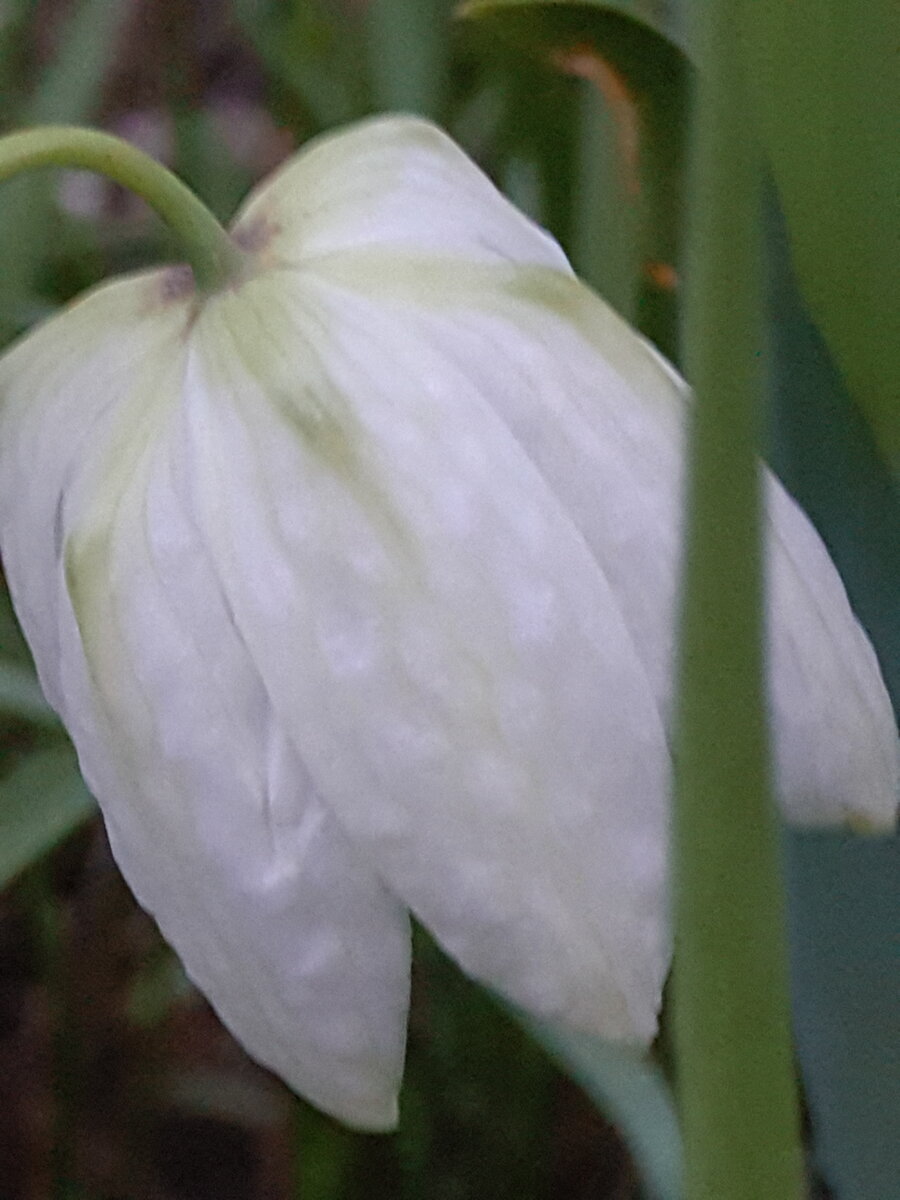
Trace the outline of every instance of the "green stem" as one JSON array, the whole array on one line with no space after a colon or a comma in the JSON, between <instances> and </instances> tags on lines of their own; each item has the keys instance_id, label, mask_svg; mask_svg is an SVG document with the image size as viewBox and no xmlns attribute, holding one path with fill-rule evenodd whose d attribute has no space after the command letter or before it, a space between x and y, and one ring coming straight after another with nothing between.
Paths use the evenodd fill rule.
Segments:
<instances>
[{"instance_id":1,"label":"green stem","mask_svg":"<svg viewBox=\"0 0 900 1200\"><path fill-rule=\"evenodd\" d=\"M46 990L50 1016L51 1042L52 1124L49 1164L53 1200L85 1200L85 1194L77 1178L78 1056L78 1028L72 1017L65 916L52 888L50 861L45 858L28 873L23 881L29 896L42 982Z\"/></svg>"},{"instance_id":2,"label":"green stem","mask_svg":"<svg viewBox=\"0 0 900 1200\"><path fill-rule=\"evenodd\" d=\"M798 1108L792 1054L778 826L770 791L762 646L763 604L758 433L761 422L760 170L748 132L741 60L736 43L737 0L697 0L697 33L701 54L695 107L686 339L687 367L697 395L693 418L680 662L675 825L676 947L674 1028L688 1200L796 1200L802 1193Z\"/></svg>"},{"instance_id":3,"label":"green stem","mask_svg":"<svg viewBox=\"0 0 900 1200\"><path fill-rule=\"evenodd\" d=\"M180 239L193 271L197 288L204 293L212 293L234 282L241 275L243 255L226 231L190 189L162 165L122 139L98 131L66 126L43 126L0 137L0 182L28 169L50 166L92 170L104 175L140 195L173 230Z\"/></svg>"},{"instance_id":4,"label":"green stem","mask_svg":"<svg viewBox=\"0 0 900 1200\"><path fill-rule=\"evenodd\" d=\"M302 1100L294 1099L292 1106L293 1174L292 1193L294 1200L336 1200L348 1194L349 1178L358 1148L358 1141L353 1134L312 1110Z\"/></svg>"}]
</instances>

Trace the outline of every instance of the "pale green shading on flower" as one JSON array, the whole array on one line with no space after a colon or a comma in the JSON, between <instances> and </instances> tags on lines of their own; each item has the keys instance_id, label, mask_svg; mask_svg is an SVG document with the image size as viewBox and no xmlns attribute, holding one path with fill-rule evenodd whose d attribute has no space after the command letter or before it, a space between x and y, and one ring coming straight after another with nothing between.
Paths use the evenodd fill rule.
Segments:
<instances>
[{"instance_id":1,"label":"pale green shading on flower","mask_svg":"<svg viewBox=\"0 0 900 1200\"><path fill-rule=\"evenodd\" d=\"M409 910L468 972L534 1014L573 1030L646 1043L652 1036L670 954L666 888L670 718L686 388L673 369L574 277L557 243L511 207L447 136L421 120L388 117L315 142L253 194L233 228L249 259L240 283L200 300L182 269L157 270L101 287L21 342L0 361L0 544L13 596L48 698L69 728L125 876L224 1020L251 1053L323 1109L360 1128L390 1128L396 1120L409 985ZM768 480L770 693L779 791L791 820L890 827L897 799L897 734L876 661L819 538L774 479Z\"/></svg>"}]
</instances>

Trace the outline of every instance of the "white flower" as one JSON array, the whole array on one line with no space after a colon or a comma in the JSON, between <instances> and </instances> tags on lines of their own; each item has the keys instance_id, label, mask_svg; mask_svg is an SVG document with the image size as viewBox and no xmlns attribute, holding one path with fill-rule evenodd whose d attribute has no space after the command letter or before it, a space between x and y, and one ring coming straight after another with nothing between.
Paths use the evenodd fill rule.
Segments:
<instances>
[{"instance_id":1,"label":"white flower","mask_svg":"<svg viewBox=\"0 0 900 1200\"><path fill-rule=\"evenodd\" d=\"M574 277L558 245L509 205L443 133L417 119L376 119L311 145L250 198L234 229L256 264L243 284L199 302L180 269L162 269L103 286L18 344L0 362L0 541L11 590L47 695L70 730L124 874L213 1005L250 1052L319 1106L360 1128L392 1126L404 1052L412 910L468 972L540 1016L613 1038L650 1039L670 954L666 915L666 842L670 706L686 387L667 364ZM788 815L800 821L891 823L896 798L897 750L893 719L873 655L821 543L793 502L769 479L771 697L780 789Z\"/></svg>"}]
</instances>

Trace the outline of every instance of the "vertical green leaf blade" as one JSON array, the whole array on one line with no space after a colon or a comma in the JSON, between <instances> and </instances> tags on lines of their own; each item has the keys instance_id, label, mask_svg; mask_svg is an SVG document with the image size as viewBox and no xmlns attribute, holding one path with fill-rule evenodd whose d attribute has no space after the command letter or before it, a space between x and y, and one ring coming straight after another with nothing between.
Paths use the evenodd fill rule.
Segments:
<instances>
[{"instance_id":1,"label":"vertical green leaf blade","mask_svg":"<svg viewBox=\"0 0 900 1200\"><path fill-rule=\"evenodd\" d=\"M890 1194L900 1174L900 1142L891 1132L900 1126L900 961L897 940L900 905L900 839L860 839L838 832L792 832L788 838L793 990L797 1044L811 1116L813 1154L839 1200L880 1200ZM773 201L768 212L769 298L774 399L771 456L777 471L817 524L843 577L856 612L871 636L896 708L900 699L900 496L820 334L810 318L796 284L781 216Z\"/></svg>"},{"instance_id":2,"label":"vertical green leaf blade","mask_svg":"<svg viewBox=\"0 0 900 1200\"><path fill-rule=\"evenodd\" d=\"M575 194L574 228L571 249L576 269L671 358L677 362L676 289L680 271L686 94L690 71L676 8L652 3L552 3L529 0L468 0L459 10L507 40L518 43L562 71L588 79L605 111L605 130L596 106L583 108L582 177L565 183Z\"/></svg>"},{"instance_id":3,"label":"vertical green leaf blade","mask_svg":"<svg viewBox=\"0 0 900 1200\"><path fill-rule=\"evenodd\" d=\"M900 1175L900 1012L900 947L898 943L898 914L900 910L900 838L863 839L832 832L796 832L790 838L794 986L798 1048L802 1059L812 1123L814 1157L839 1200L883 1200L895 1194Z\"/></svg>"},{"instance_id":4,"label":"vertical green leaf blade","mask_svg":"<svg viewBox=\"0 0 900 1200\"><path fill-rule=\"evenodd\" d=\"M446 94L448 60L447 5L440 0L369 0L366 12L370 71L375 106L380 110L413 112L432 117L438 116Z\"/></svg>"},{"instance_id":5,"label":"vertical green leaf blade","mask_svg":"<svg viewBox=\"0 0 900 1200\"><path fill-rule=\"evenodd\" d=\"M897 58L898 18L894 0L792 0L758 0L742 6L745 54L753 108L786 215L792 253L802 291L857 404L867 416L889 466L900 472L900 320L900 155L897 151L897 114L900 109L900 65Z\"/></svg>"},{"instance_id":6,"label":"vertical green leaf blade","mask_svg":"<svg viewBox=\"0 0 900 1200\"><path fill-rule=\"evenodd\" d=\"M797 1200L802 1192L799 1126L792 1056L778 831L771 796L763 693L761 536L758 450L762 389L759 362L762 340L760 196L760 167L746 130L746 97L735 37L736 2L707 0L697 5L695 29L706 68L697 84L691 181L686 340L688 375L697 392L692 421L676 746L675 864L676 934L674 1013L679 1094L685 1149L686 1193L691 1200Z\"/></svg>"},{"instance_id":7,"label":"vertical green leaf blade","mask_svg":"<svg viewBox=\"0 0 900 1200\"><path fill-rule=\"evenodd\" d=\"M518 1014L520 1021L546 1049L554 1060L580 1085L597 1106L621 1131L637 1164L648 1200L678 1200L681 1196L681 1146L674 1104L660 1069L641 1052L585 1035L578 1035Z\"/></svg>"},{"instance_id":8,"label":"vertical green leaf blade","mask_svg":"<svg viewBox=\"0 0 900 1200\"><path fill-rule=\"evenodd\" d=\"M807 511L822 536L846 586L853 608L872 640L896 712L900 709L900 487L880 456L872 432L852 400L819 329L815 326L797 284L784 223L774 196L769 199L766 227L768 270L769 341L772 395L768 458L785 485Z\"/></svg>"},{"instance_id":9,"label":"vertical green leaf blade","mask_svg":"<svg viewBox=\"0 0 900 1200\"><path fill-rule=\"evenodd\" d=\"M98 102L108 66L117 51L117 40L124 21L132 8L125 0L82 0L74 8L59 34L57 54L42 74L38 85L18 117L23 123L30 124L78 122L88 117Z\"/></svg>"},{"instance_id":10,"label":"vertical green leaf blade","mask_svg":"<svg viewBox=\"0 0 900 1200\"><path fill-rule=\"evenodd\" d=\"M358 69L364 46L347 11L324 0L231 0L231 14L260 57L270 80L299 101L316 128L323 129L359 118L368 110L364 74Z\"/></svg>"}]
</instances>

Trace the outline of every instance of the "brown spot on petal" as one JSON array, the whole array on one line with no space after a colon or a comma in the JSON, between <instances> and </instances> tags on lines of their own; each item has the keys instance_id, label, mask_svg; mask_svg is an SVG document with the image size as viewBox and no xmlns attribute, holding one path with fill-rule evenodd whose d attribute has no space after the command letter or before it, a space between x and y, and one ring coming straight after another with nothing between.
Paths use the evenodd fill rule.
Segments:
<instances>
[{"instance_id":1,"label":"brown spot on petal","mask_svg":"<svg viewBox=\"0 0 900 1200\"><path fill-rule=\"evenodd\" d=\"M261 255L269 245L274 237L280 232L280 227L268 217L261 215L249 221L242 222L233 232L233 239L239 247L249 253Z\"/></svg>"},{"instance_id":2,"label":"brown spot on petal","mask_svg":"<svg viewBox=\"0 0 900 1200\"><path fill-rule=\"evenodd\" d=\"M164 305L183 300L191 296L195 290L194 278L190 267L185 264L178 264L164 270L161 277L160 298Z\"/></svg>"},{"instance_id":3,"label":"brown spot on petal","mask_svg":"<svg viewBox=\"0 0 900 1200\"><path fill-rule=\"evenodd\" d=\"M846 816L846 825L850 832L859 836L870 836L883 834L887 831L866 814L847 811Z\"/></svg>"},{"instance_id":4,"label":"brown spot on petal","mask_svg":"<svg viewBox=\"0 0 900 1200\"><path fill-rule=\"evenodd\" d=\"M193 272L187 264L177 264L164 269L157 278L154 286L147 295L146 313L150 315L161 308L173 308L180 305L184 311L184 324L179 335L182 339L187 337L191 330L202 306L202 302L196 288Z\"/></svg>"}]
</instances>

